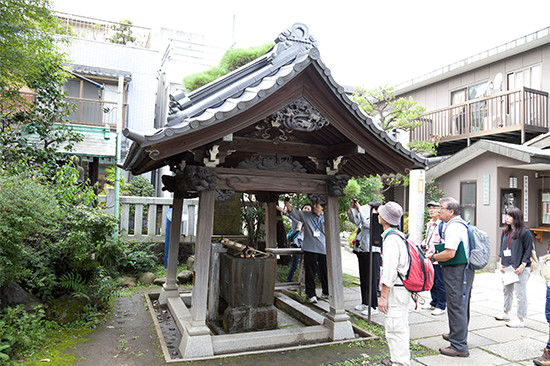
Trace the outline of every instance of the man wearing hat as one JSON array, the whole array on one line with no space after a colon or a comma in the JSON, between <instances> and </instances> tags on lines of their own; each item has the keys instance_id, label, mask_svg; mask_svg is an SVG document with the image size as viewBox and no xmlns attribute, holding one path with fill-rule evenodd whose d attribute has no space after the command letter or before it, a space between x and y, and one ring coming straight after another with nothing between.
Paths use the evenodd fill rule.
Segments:
<instances>
[{"instance_id":1,"label":"man wearing hat","mask_svg":"<svg viewBox=\"0 0 550 366\"><path fill-rule=\"evenodd\" d=\"M408 290L404 287L399 275L406 276L410 264L410 260L405 242L400 235L388 235L393 231L398 230L403 212L402 207L395 202L389 202L378 209L378 219L384 230L382 235L383 241L382 255L383 259L381 282L382 286L381 294L378 304L378 309L385 314L385 333L391 357L391 362L383 361L383 365L410 365L410 350L409 345L410 337L408 317L408 309L411 296Z\"/></svg>"},{"instance_id":2,"label":"man wearing hat","mask_svg":"<svg viewBox=\"0 0 550 366\"><path fill-rule=\"evenodd\" d=\"M421 244L421 248L425 251L425 256L430 256L435 253L435 245L441 242L440 234L442 222L439 218L439 202L432 201L427 204L429 214L431 219L426 226L426 236ZM430 290L431 296L431 302L422 306L423 309L432 310L431 315L437 316L445 313L446 305L446 294L441 267L436 262L434 265L434 283L432 289Z\"/></svg>"}]
</instances>

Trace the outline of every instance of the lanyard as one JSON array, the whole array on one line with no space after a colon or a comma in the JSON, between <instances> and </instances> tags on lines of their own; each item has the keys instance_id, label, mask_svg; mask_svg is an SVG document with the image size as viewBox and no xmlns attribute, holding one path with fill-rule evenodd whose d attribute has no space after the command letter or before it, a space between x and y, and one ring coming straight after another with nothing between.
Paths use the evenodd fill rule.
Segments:
<instances>
[{"instance_id":1,"label":"lanyard","mask_svg":"<svg viewBox=\"0 0 550 366\"><path fill-rule=\"evenodd\" d=\"M383 240L385 240L385 239L389 233L395 230L395 228L393 228L387 232L383 237Z\"/></svg>"},{"instance_id":2,"label":"lanyard","mask_svg":"<svg viewBox=\"0 0 550 366\"><path fill-rule=\"evenodd\" d=\"M315 221L314 219L314 224L315 228L317 231L321 231L320 229L323 222L323 217L322 216L318 217Z\"/></svg>"},{"instance_id":3,"label":"lanyard","mask_svg":"<svg viewBox=\"0 0 550 366\"><path fill-rule=\"evenodd\" d=\"M434 224L430 226L433 228L425 244L428 245L429 245L431 238L433 235L438 225L439 224L435 223ZM429 228L428 229L429 231Z\"/></svg>"},{"instance_id":4,"label":"lanyard","mask_svg":"<svg viewBox=\"0 0 550 366\"><path fill-rule=\"evenodd\" d=\"M511 248L510 247L511 239L512 241L511 233L509 233L508 236L507 249Z\"/></svg>"}]
</instances>

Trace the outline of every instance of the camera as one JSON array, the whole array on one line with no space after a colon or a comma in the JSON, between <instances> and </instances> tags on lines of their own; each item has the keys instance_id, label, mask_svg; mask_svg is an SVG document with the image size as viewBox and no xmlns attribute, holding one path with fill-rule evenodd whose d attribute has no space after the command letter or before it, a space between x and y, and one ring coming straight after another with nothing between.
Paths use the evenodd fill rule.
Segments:
<instances>
[{"instance_id":1,"label":"camera","mask_svg":"<svg viewBox=\"0 0 550 366\"><path fill-rule=\"evenodd\" d=\"M358 201L358 199L356 198L355 199L354 197L353 202L355 205Z\"/></svg>"},{"instance_id":2,"label":"camera","mask_svg":"<svg viewBox=\"0 0 550 366\"><path fill-rule=\"evenodd\" d=\"M290 195L286 194L284 198L284 202L289 202L290 200Z\"/></svg>"}]
</instances>

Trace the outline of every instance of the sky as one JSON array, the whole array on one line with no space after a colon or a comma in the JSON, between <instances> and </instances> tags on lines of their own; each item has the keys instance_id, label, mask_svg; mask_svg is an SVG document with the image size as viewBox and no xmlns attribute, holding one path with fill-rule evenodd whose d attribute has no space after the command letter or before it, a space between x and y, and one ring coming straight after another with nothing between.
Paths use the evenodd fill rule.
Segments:
<instances>
[{"instance_id":1,"label":"sky","mask_svg":"<svg viewBox=\"0 0 550 366\"><path fill-rule=\"evenodd\" d=\"M317 40L322 60L331 71L334 78L341 85L365 87L371 89L385 84L394 85L411 79L550 26L550 0L463 0L455 2L436 0L343 0L337 1L315 0L280 0L276 1L250 0L159 0L153 1L129 0L52 0L54 10L112 21L131 19L135 25L150 27L162 26L205 35L207 45L226 49L232 46L246 48L272 42L283 30L288 29L295 23L304 23Z\"/></svg>"}]
</instances>

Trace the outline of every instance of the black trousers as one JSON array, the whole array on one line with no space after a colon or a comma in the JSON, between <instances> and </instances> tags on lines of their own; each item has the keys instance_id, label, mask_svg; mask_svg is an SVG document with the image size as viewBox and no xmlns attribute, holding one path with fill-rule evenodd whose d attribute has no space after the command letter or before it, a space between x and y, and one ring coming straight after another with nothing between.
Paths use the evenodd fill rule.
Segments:
<instances>
[{"instance_id":1,"label":"black trousers","mask_svg":"<svg viewBox=\"0 0 550 366\"><path fill-rule=\"evenodd\" d=\"M362 304L369 305L369 290L371 294L371 307L377 308L378 304L378 288L380 280L381 254L378 252L372 252L372 275L371 280L369 283L370 269L371 271L370 262L370 258L371 254L368 252L355 252L358 258L360 282Z\"/></svg>"},{"instance_id":2,"label":"black trousers","mask_svg":"<svg viewBox=\"0 0 550 366\"><path fill-rule=\"evenodd\" d=\"M318 269L319 279L321 283L322 288L322 292L325 296L329 294L328 288L327 271L326 255L317 253L309 252L304 251L304 260L305 282L305 292L308 298L316 296L315 287L315 275L317 272L317 267Z\"/></svg>"}]
</instances>

